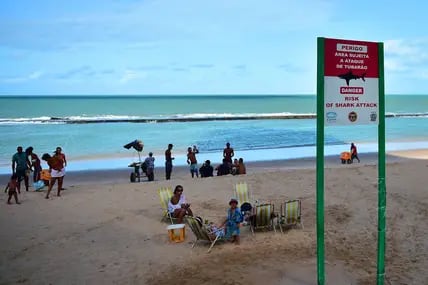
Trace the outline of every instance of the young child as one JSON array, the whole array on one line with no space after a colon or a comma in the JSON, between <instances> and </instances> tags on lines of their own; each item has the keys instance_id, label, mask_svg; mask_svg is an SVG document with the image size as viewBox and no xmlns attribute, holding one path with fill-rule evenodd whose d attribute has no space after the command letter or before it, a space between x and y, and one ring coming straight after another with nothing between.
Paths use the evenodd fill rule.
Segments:
<instances>
[{"instance_id":1,"label":"young child","mask_svg":"<svg viewBox=\"0 0 428 285\"><path fill-rule=\"evenodd\" d=\"M225 230L226 238L229 239L237 244L239 244L240 240L239 235L240 237L240 224L243 220L243 218L242 214L240 210L237 206L238 205L238 201L237 200L232 198L229 203L230 207L228 210L227 218L222 225L223 228L225 225Z\"/></svg>"},{"instance_id":2,"label":"young child","mask_svg":"<svg viewBox=\"0 0 428 285\"><path fill-rule=\"evenodd\" d=\"M5 194L8 189L8 193L9 197L7 203L7 204L11 204L11 199L13 195L17 204L20 204L19 200L18 202L17 189L18 182L17 179L18 177L16 173L14 173L11 177L5 189Z\"/></svg>"}]
</instances>

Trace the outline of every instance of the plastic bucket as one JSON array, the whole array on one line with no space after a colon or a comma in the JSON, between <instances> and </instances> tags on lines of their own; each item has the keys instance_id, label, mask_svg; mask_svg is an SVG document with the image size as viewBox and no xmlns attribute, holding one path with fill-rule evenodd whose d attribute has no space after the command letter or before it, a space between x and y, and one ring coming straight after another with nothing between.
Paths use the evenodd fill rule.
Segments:
<instances>
[{"instance_id":1,"label":"plastic bucket","mask_svg":"<svg viewBox=\"0 0 428 285\"><path fill-rule=\"evenodd\" d=\"M185 224L175 224L167 227L167 228L169 239L172 242L177 242L175 243L183 242L185 239Z\"/></svg>"}]
</instances>

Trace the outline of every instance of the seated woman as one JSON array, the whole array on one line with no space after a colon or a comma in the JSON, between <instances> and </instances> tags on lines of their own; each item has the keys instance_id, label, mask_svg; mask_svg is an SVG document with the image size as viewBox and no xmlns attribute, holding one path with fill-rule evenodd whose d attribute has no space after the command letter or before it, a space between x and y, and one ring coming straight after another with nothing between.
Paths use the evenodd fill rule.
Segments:
<instances>
[{"instance_id":1,"label":"seated woman","mask_svg":"<svg viewBox=\"0 0 428 285\"><path fill-rule=\"evenodd\" d=\"M244 163L243 158L239 158L239 160L238 165L239 163L238 170L238 174L241 175L246 174L246 167Z\"/></svg>"},{"instance_id":2,"label":"seated woman","mask_svg":"<svg viewBox=\"0 0 428 285\"><path fill-rule=\"evenodd\" d=\"M179 185L177 185L174 190L173 195L168 203L168 210L170 214L171 214L173 218L177 218L178 222L178 223L182 223L185 215L193 216L193 214L190 208L190 204L187 203L184 194L182 194L183 190L183 186Z\"/></svg>"}]
</instances>

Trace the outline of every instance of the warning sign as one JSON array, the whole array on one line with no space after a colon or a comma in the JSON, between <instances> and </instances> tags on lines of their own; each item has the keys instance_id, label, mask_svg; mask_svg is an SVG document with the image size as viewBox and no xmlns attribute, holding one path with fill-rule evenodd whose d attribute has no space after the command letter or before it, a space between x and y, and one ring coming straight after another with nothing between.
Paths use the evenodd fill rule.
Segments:
<instances>
[{"instance_id":1,"label":"warning sign","mask_svg":"<svg viewBox=\"0 0 428 285\"><path fill-rule=\"evenodd\" d=\"M325 39L324 54L324 103L325 101L324 116L326 125L345 125L368 124L378 124L378 115L379 110L378 106L379 88L378 44L373 42L368 42L334 39Z\"/></svg>"}]
</instances>

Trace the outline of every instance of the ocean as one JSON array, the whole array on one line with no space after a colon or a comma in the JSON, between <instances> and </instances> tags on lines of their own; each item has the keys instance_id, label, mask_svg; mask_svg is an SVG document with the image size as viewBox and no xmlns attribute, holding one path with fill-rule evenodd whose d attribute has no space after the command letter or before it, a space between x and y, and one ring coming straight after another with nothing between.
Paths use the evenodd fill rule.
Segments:
<instances>
[{"instance_id":1,"label":"ocean","mask_svg":"<svg viewBox=\"0 0 428 285\"><path fill-rule=\"evenodd\" d=\"M244 161L254 161L283 159L315 156L316 134L316 95L239 95L169 96L52 96L0 97L0 174L11 173L11 158L19 144L25 148L31 145L39 156L46 152L51 153L57 146L61 146L69 161L68 170L109 169L126 168L129 163L138 160L138 153L134 150L124 149L124 145L136 139L144 141L143 158L150 151L154 153L156 166L164 166L163 154L169 142L173 144L174 165L186 165L185 154L188 146L197 145L200 151L198 158L199 163L209 158L213 163L220 163L226 142L230 142L235 151L235 156L244 158ZM386 129L387 151L424 148L428 148L428 95L386 95ZM350 142L356 142L360 153L377 151L377 125L372 125L329 127L325 128L325 155L333 155L349 149Z\"/></svg>"}]
</instances>

